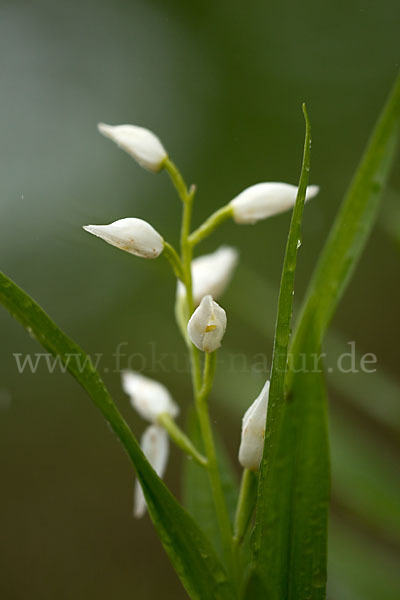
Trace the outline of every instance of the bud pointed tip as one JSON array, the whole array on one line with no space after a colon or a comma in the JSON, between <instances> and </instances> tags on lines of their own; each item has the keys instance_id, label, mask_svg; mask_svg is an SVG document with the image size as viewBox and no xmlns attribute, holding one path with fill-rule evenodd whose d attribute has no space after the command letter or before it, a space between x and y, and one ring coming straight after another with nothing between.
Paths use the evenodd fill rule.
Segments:
<instances>
[{"instance_id":1,"label":"bud pointed tip","mask_svg":"<svg viewBox=\"0 0 400 600\"><path fill-rule=\"evenodd\" d=\"M83 228L82 229L90 233L94 233L95 226L91 225L85 225L81 227Z\"/></svg>"},{"instance_id":2,"label":"bud pointed tip","mask_svg":"<svg viewBox=\"0 0 400 600\"><path fill-rule=\"evenodd\" d=\"M97 127L98 131L104 135L108 135L111 131L112 130L112 126L104 123L103 122L99 122L97 125Z\"/></svg>"}]
</instances>

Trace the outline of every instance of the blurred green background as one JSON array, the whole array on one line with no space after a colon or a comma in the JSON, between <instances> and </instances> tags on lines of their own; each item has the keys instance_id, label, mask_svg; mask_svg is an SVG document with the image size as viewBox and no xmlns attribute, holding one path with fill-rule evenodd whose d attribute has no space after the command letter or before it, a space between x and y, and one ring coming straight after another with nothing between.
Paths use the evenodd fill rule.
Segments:
<instances>
[{"instance_id":1,"label":"blurred green background","mask_svg":"<svg viewBox=\"0 0 400 600\"><path fill-rule=\"evenodd\" d=\"M190 402L189 374L176 372L173 361L151 366L152 355L175 354L182 371L185 352L173 320L175 285L165 261L141 261L83 233L81 224L109 222L128 215L148 219L170 242L177 243L180 206L165 174L154 176L144 171L96 131L96 122L140 124L156 131L187 178L198 185L195 224L247 186L264 180L296 182L299 174L304 128L300 103L306 100L313 125L312 182L321 185L321 195L306 208L295 298L300 300L337 208L398 69L400 12L398 1L294 2L120 1L0 1L0 181L0 268L35 297L56 321L91 354L102 353L101 370L120 407L138 436L144 428L121 390L113 355L121 341L135 369L147 363L146 373L166 383L183 408ZM2 309L0 313L0 594L3 599L186 598L147 518L138 522L131 517L133 472L121 449L86 396L69 375L49 374L43 364L36 373L19 373L14 355L42 351ZM329 570L329 598L337 600L398 599L400 546L399 481L400 380L398 375L399 303L400 178L398 168L392 175L378 225L333 324L325 348L329 365L355 341L357 352L377 354L377 373L330 374L333 489ZM240 247L241 263L222 302L230 318L212 403L214 420L236 462L242 412L258 393L266 374L252 368L255 354L264 353L270 359L277 289L289 219L286 214L252 227L227 224L200 248L211 252L222 242ZM179 496L181 456L173 449L166 480ZM231 353L245 353L250 367L232 372L224 359Z\"/></svg>"}]
</instances>

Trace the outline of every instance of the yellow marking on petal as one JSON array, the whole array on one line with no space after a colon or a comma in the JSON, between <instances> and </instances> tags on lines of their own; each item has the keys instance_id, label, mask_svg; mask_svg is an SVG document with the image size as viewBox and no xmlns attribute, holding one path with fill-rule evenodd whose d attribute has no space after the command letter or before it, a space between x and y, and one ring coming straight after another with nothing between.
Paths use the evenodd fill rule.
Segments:
<instances>
[{"instance_id":1,"label":"yellow marking on petal","mask_svg":"<svg viewBox=\"0 0 400 600\"><path fill-rule=\"evenodd\" d=\"M205 329L205 333L215 330L218 327L215 325L210 325L212 324L208 325L207 326Z\"/></svg>"}]
</instances>

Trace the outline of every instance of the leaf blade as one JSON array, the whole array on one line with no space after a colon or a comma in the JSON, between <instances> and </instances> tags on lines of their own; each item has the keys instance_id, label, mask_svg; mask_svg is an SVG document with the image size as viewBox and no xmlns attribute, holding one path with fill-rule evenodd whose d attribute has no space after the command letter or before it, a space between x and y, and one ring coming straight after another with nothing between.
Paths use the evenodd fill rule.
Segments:
<instances>
[{"instance_id":1,"label":"leaf blade","mask_svg":"<svg viewBox=\"0 0 400 600\"><path fill-rule=\"evenodd\" d=\"M326 553L315 557L312 547L306 550L306 556L310 556L311 560L300 560L301 567L297 568L299 552L305 548L297 533L302 532L293 526L302 516L303 504L298 502L297 490L303 496L305 489L310 494L310 487L313 494L317 491L314 486L314 479L301 480L299 474L312 464L312 474L326 471L325 453L318 455L321 459L315 464L311 459L312 444L305 445L299 425L298 402L285 402L285 382L287 370L297 252L310 165L311 129L307 114L303 105L306 127L303 159L298 194L292 216L281 277L271 373L271 382L263 457L261 463L256 512L256 521L253 534L253 574L249 577L248 590L258 578L271 599L292 598L322 598L324 593L316 595L301 595L313 593L314 580L322 591L324 575L314 578L309 569L318 573L326 562ZM322 519L324 532L327 526L325 491L322 491L324 512L319 511L317 516L318 524ZM316 419L311 421L310 428L315 428L314 420L322 434L322 442L326 444L328 430L319 428L322 416L318 413ZM307 407L310 419L315 413L315 401ZM313 566L314 558L318 564ZM313 379L311 387L316 383ZM293 596L293 589L297 590Z\"/></svg>"},{"instance_id":2,"label":"leaf blade","mask_svg":"<svg viewBox=\"0 0 400 600\"><path fill-rule=\"evenodd\" d=\"M232 596L232 590L225 573L210 544L190 516L180 505L152 468L124 419L119 412L104 384L89 358L80 347L63 333L38 304L11 280L0 272L0 303L49 351L60 358L70 372L88 393L122 443L136 470L146 498L150 516L160 536L162 543L184 586L192 598L230 600Z\"/></svg>"}]
</instances>

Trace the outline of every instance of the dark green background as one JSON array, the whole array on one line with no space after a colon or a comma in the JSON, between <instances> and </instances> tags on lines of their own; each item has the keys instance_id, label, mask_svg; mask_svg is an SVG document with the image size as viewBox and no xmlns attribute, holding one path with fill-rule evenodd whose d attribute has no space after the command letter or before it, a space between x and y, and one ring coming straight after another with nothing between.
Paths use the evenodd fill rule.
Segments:
<instances>
[{"instance_id":1,"label":"dark green background","mask_svg":"<svg viewBox=\"0 0 400 600\"><path fill-rule=\"evenodd\" d=\"M81 224L109 222L128 215L148 219L170 242L177 243L180 206L165 175L151 176L95 131L97 122L138 124L155 130L189 181L197 184L196 224L247 186L264 180L296 182L299 175L304 129L300 103L306 100L313 127L312 182L321 185L321 195L306 208L295 298L299 300L342 197L399 66L400 12L396 1L287 2L170 1L8 2L0 2L0 267L38 300L53 318L91 354L104 353L101 366L106 382L138 436L144 428L121 391L113 353L121 341L129 354L176 353L181 364L185 353L173 320L174 283L164 259L149 261L136 259L92 238L81 229ZM13 354L42 351L4 311L0 311L0 536L0 596L5 599L185 598L148 519L136 523L131 517L133 474L123 452L85 395L68 375L48 374L43 365L36 374L18 372ZM397 599L396 564L400 554L398 456L399 402L388 403L376 375L343 374L339 386L333 372L330 379L333 426L333 467L334 493L330 562L330 597L336 600ZM378 358L378 370L398 401L399 277L399 171L393 171L380 220L332 327L342 336L335 348L344 353L353 339L359 352L374 352ZM241 262L232 285L222 301L230 319L221 358L229 352L270 355L276 293L289 220L287 214L248 228L227 224L200 249L207 251L224 242L240 247ZM258 372L228 373L226 361L221 365L213 401L215 418L235 461L240 433L240 411L253 400L266 376ZM189 375L175 373L169 362L167 372L152 373L167 384L183 408L190 402ZM173 450L166 479L178 495L180 456ZM349 388L384 416L376 420L355 401ZM140 369L141 359L137 355L131 365Z\"/></svg>"}]
</instances>

